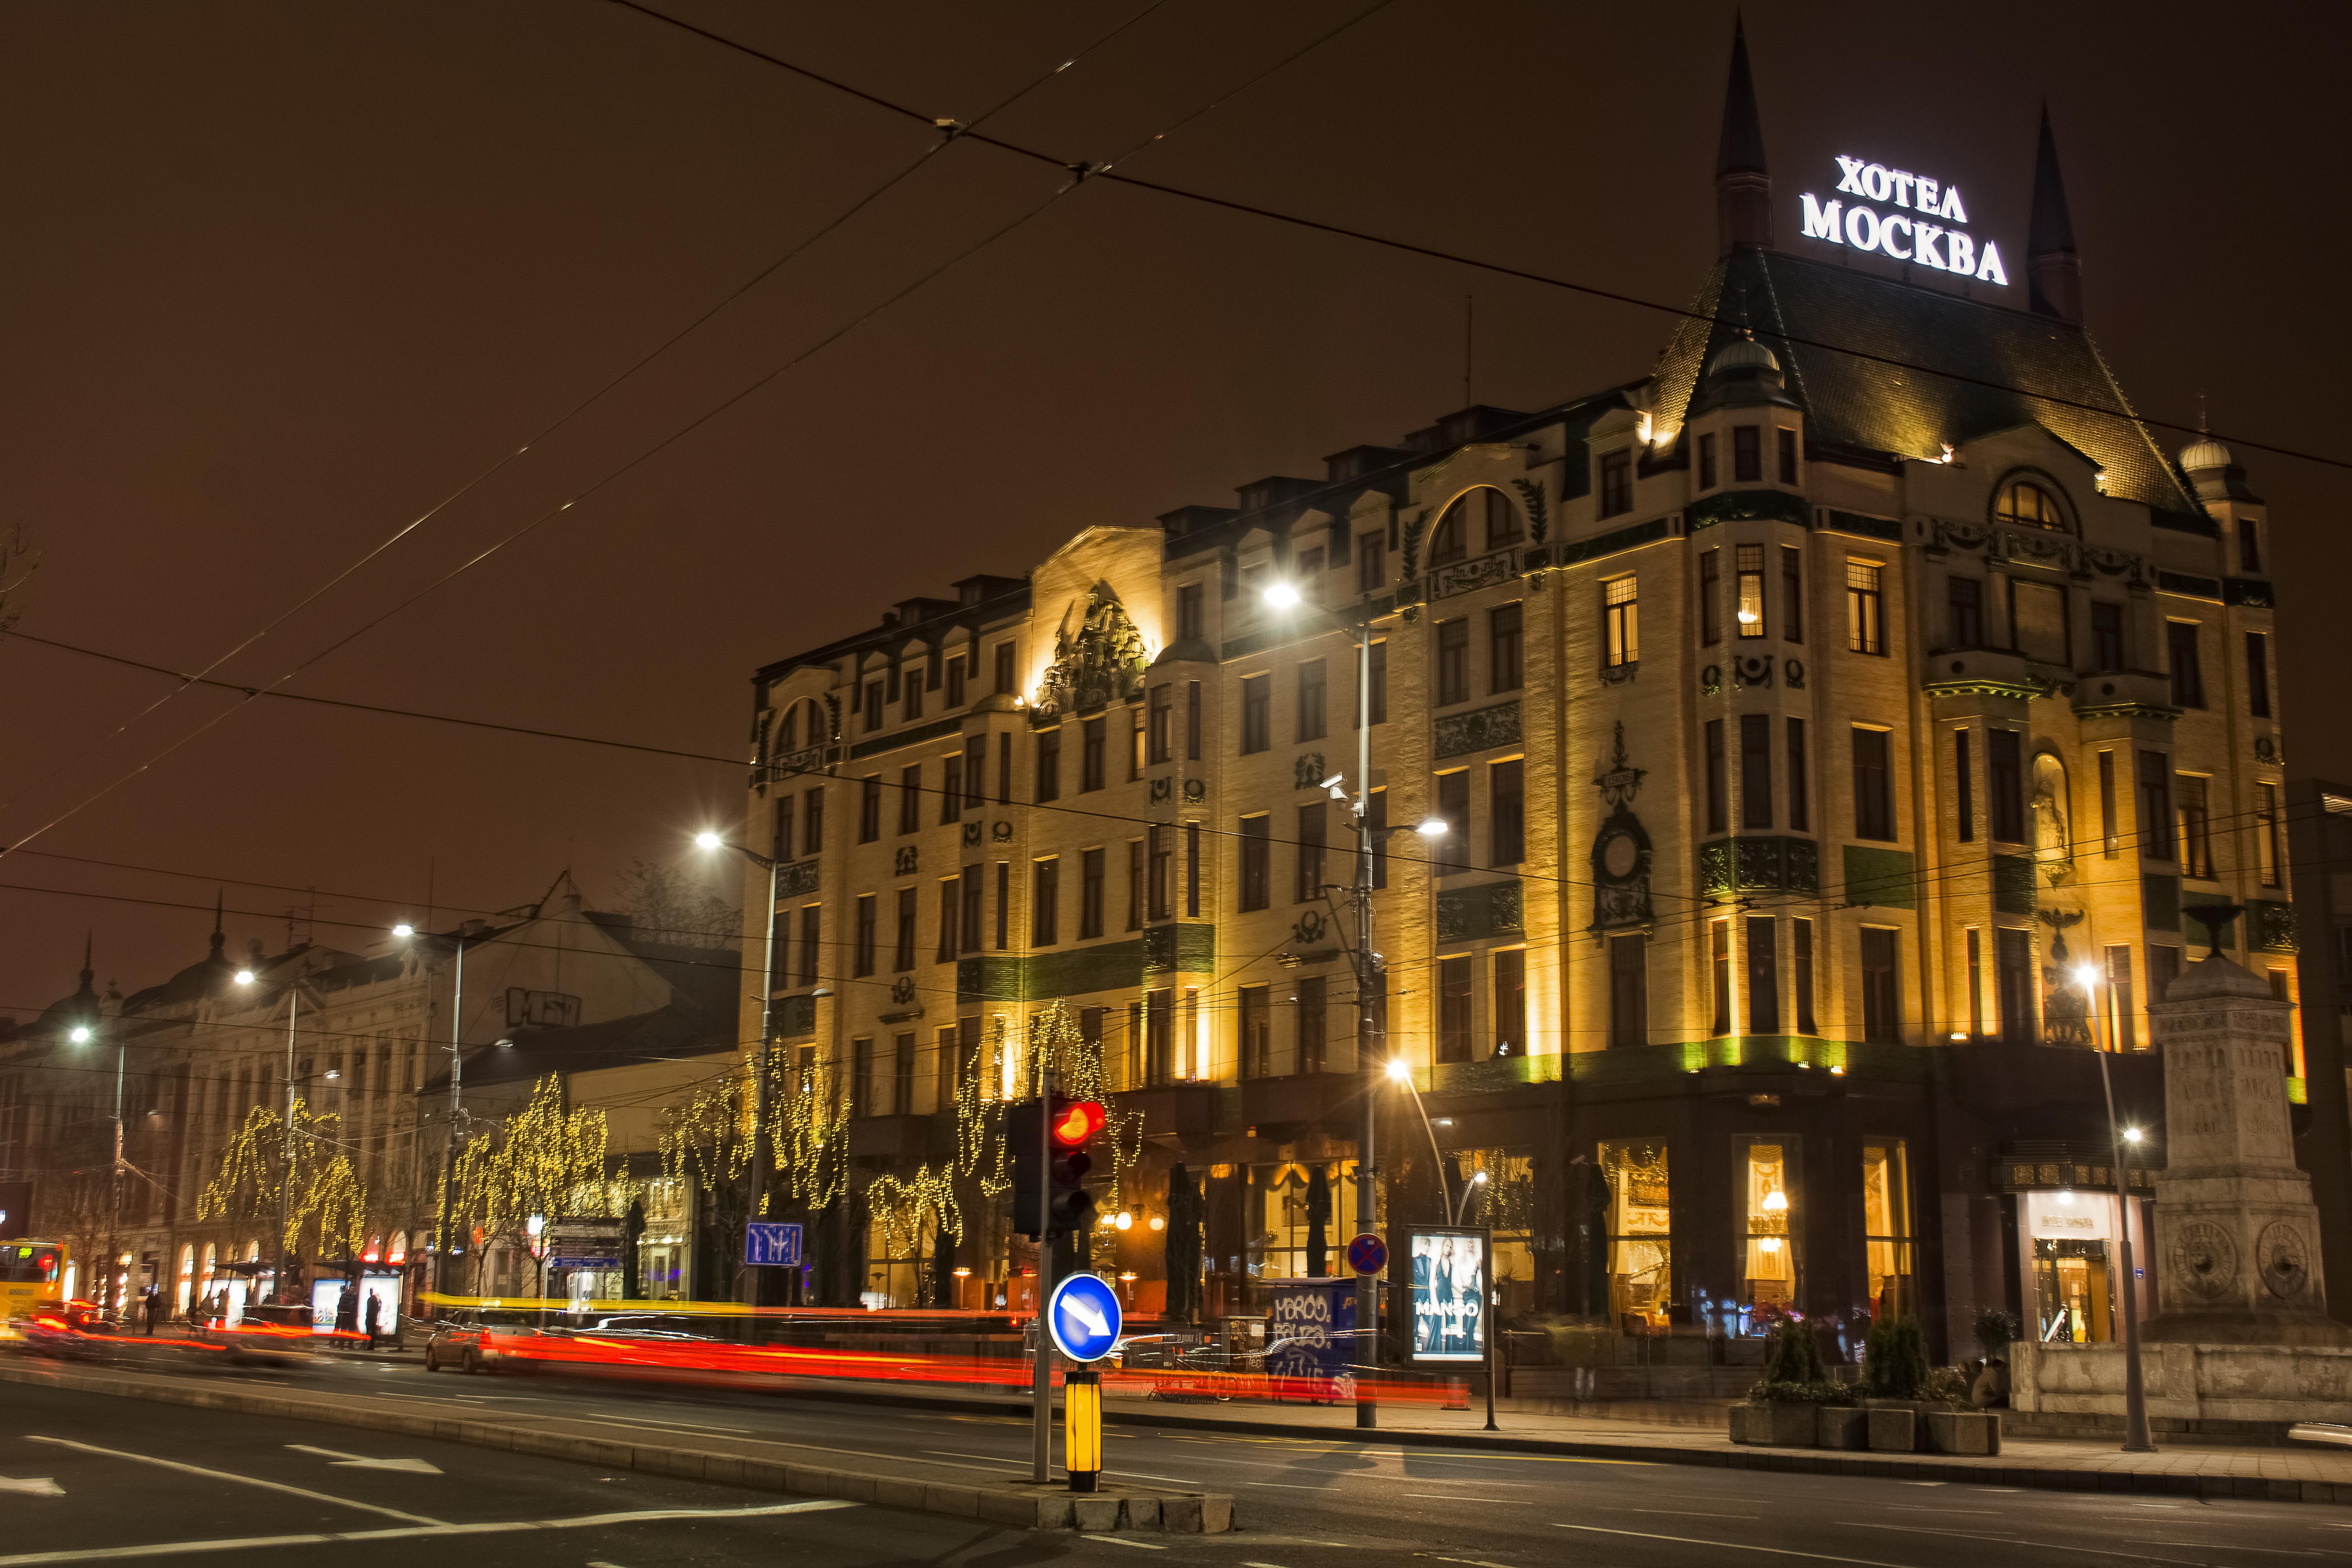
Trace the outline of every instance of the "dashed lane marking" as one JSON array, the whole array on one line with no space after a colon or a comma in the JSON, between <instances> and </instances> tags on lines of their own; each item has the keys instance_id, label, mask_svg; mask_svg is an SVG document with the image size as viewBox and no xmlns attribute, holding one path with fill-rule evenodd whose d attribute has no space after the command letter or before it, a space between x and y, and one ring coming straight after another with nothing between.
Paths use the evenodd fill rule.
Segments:
<instances>
[{"instance_id":1,"label":"dashed lane marking","mask_svg":"<svg viewBox=\"0 0 2352 1568\"><path fill-rule=\"evenodd\" d=\"M1102 1534L1094 1534L1084 1537L1087 1541L1134 1548L1152 1550L1167 1550L1167 1545L1129 1539L1121 1536Z\"/></svg>"},{"instance_id":2,"label":"dashed lane marking","mask_svg":"<svg viewBox=\"0 0 2352 1568\"><path fill-rule=\"evenodd\" d=\"M1554 1522L1554 1527L1586 1532L1705 1546L1718 1550L1746 1551L1812 1561L1858 1564L1864 1568L1910 1568L1906 1565L1830 1554L1813 1551L1785 1550L1745 1542L1730 1542L1565 1523Z\"/></svg>"},{"instance_id":3,"label":"dashed lane marking","mask_svg":"<svg viewBox=\"0 0 2352 1568\"><path fill-rule=\"evenodd\" d=\"M25 1440L135 1462L221 1480L226 1480L401 1520L413 1524L439 1527L443 1522L428 1517L287 1484L128 1451L110 1449L71 1440L40 1436L27 1436Z\"/></svg>"}]
</instances>

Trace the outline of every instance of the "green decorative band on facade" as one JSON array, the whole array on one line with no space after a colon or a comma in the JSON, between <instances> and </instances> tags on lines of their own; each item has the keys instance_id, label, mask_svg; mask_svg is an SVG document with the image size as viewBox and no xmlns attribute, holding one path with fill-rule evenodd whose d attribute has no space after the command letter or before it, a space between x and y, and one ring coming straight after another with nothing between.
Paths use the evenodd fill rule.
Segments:
<instances>
[{"instance_id":1,"label":"green decorative band on facade","mask_svg":"<svg viewBox=\"0 0 2352 1568\"><path fill-rule=\"evenodd\" d=\"M2146 925L2148 930L2174 932L2180 931L2179 900L2179 882L2178 878L2165 875L2143 875L2143 908Z\"/></svg>"},{"instance_id":2,"label":"green decorative band on facade","mask_svg":"<svg viewBox=\"0 0 2352 1568\"><path fill-rule=\"evenodd\" d=\"M871 738L856 743L848 749L849 759L856 760L903 747L919 744L960 732L964 722L961 715L940 720L906 731Z\"/></svg>"},{"instance_id":3,"label":"green decorative band on facade","mask_svg":"<svg viewBox=\"0 0 2352 1568\"><path fill-rule=\"evenodd\" d=\"M1911 852L1849 844L1843 847L1843 898L1848 905L1907 909L1916 909L1915 859Z\"/></svg>"},{"instance_id":4,"label":"green decorative band on facade","mask_svg":"<svg viewBox=\"0 0 2352 1568\"><path fill-rule=\"evenodd\" d=\"M1517 879L1471 887L1444 889L1436 895L1434 911L1435 930L1440 941L1471 941L1519 934L1525 930L1522 886Z\"/></svg>"},{"instance_id":5,"label":"green decorative band on facade","mask_svg":"<svg viewBox=\"0 0 2352 1568\"><path fill-rule=\"evenodd\" d=\"M1801 497L1778 490L1735 490L1702 499L1686 509L1685 519L1693 532L1720 522L1755 521L1780 521L1803 528L1809 521L1807 503Z\"/></svg>"},{"instance_id":6,"label":"green decorative band on facade","mask_svg":"<svg viewBox=\"0 0 2352 1568\"><path fill-rule=\"evenodd\" d=\"M2042 684L2006 680L1991 678L1938 679L1923 683L1922 691L1930 696L1951 696L1970 695L2028 701L2052 695L2052 689Z\"/></svg>"},{"instance_id":7,"label":"green decorative band on facade","mask_svg":"<svg viewBox=\"0 0 2352 1568\"><path fill-rule=\"evenodd\" d=\"M2218 601L2222 597L2221 584L2217 579L2160 570L2158 574L2158 586L2162 592Z\"/></svg>"},{"instance_id":8,"label":"green decorative band on facade","mask_svg":"<svg viewBox=\"0 0 2352 1568\"><path fill-rule=\"evenodd\" d=\"M1904 536L1900 522L1838 510L1829 510L1825 511L1826 527L1831 531L1900 543Z\"/></svg>"},{"instance_id":9,"label":"green decorative band on facade","mask_svg":"<svg viewBox=\"0 0 2352 1568\"><path fill-rule=\"evenodd\" d=\"M1757 837L1712 840L1698 847L1699 892L1709 896L1751 891L1818 892L1820 880L1820 847L1811 839L1777 837Z\"/></svg>"},{"instance_id":10,"label":"green decorative band on facade","mask_svg":"<svg viewBox=\"0 0 2352 1568\"><path fill-rule=\"evenodd\" d=\"M2299 952L2298 931L2294 910L2291 903L2276 900L2249 900L2246 907L2248 941L2252 950L2266 952L2294 953Z\"/></svg>"},{"instance_id":11,"label":"green decorative band on facade","mask_svg":"<svg viewBox=\"0 0 2352 1568\"><path fill-rule=\"evenodd\" d=\"M1572 565L1670 537L1668 520L1661 518L1584 540L1563 542L1552 547L1551 563L1559 566Z\"/></svg>"},{"instance_id":12,"label":"green decorative band on facade","mask_svg":"<svg viewBox=\"0 0 2352 1568\"><path fill-rule=\"evenodd\" d=\"M1024 956L989 955L960 959L955 968L958 1001L971 1003L1046 1001L1106 992L1139 990L1152 975L1211 973L1214 965L1215 927L1206 921L1156 927L1135 938Z\"/></svg>"}]
</instances>

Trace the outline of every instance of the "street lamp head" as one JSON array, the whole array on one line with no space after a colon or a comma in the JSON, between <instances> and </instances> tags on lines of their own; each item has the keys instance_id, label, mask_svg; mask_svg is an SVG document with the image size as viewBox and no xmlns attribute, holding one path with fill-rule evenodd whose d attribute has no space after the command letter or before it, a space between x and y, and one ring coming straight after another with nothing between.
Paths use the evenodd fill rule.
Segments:
<instances>
[{"instance_id":1,"label":"street lamp head","mask_svg":"<svg viewBox=\"0 0 2352 1568\"><path fill-rule=\"evenodd\" d=\"M1262 596L1265 604L1276 609L1288 609L1296 607L1302 600L1297 586L1286 581L1276 581L1265 589Z\"/></svg>"},{"instance_id":2,"label":"street lamp head","mask_svg":"<svg viewBox=\"0 0 2352 1568\"><path fill-rule=\"evenodd\" d=\"M250 968L238 970L234 976L235 983L240 985L249 985L255 983L256 975Z\"/></svg>"},{"instance_id":3,"label":"street lamp head","mask_svg":"<svg viewBox=\"0 0 2352 1568\"><path fill-rule=\"evenodd\" d=\"M693 841L698 847L705 851L711 851L721 847L724 841L717 832L706 829L696 834Z\"/></svg>"},{"instance_id":4,"label":"street lamp head","mask_svg":"<svg viewBox=\"0 0 2352 1568\"><path fill-rule=\"evenodd\" d=\"M495 1048L511 1048L515 1043L512 1038L500 1038L495 1042Z\"/></svg>"},{"instance_id":5,"label":"street lamp head","mask_svg":"<svg viewBox=\"0 0 2352 1568\"><path fill-rule=\"evenodd\" d=\"M86 1043L91 1039L93 1032L89 1026L76 1026L69 1031L68 1037L73 1043L79 1044Z\"/></svg>"},{"instance_id":6,"label":"street lamp head","mask_svg":"<svg viewBox=\"0 0 2352 1568\"><path fill-rule=\"evenodd\" d=\"M2078 985L2086 992L2095 991L2099 980L2099 975L2095 965L2085 963L2077 967L2074 972L2074 978Z\"/></svg>"},{"instance_id":7,"label":"street lamp head","mask_svg":"<svg viewBox=\"0 0 2352 1568\"><path fill-rule=\"evenodd\" d=\"M1444 837L1449 831L1449 824L1441 816L1433 816L1425 818L1416 825L1414 831L1421 837L1427 839Z\"/></svg>"},{"instance_id":8,"label":"street lamp head","mask_svg":"<svg viewBox=\"0 0 2352 1568\"><path fill-rule=\"evenodd\" d=\"M1471 1181L1472 1185L1483 1184L1488 1180L1488 1173L1484 1170L1478 1170L1472 1174Z\"/></svg>"},{"instance_id":9,"label":"street lamp head","mask_svg":"<svg viewBox=\"0 0 2352 1568\"><path fill-rule=\"evenodd\" d=\"M1409 1082L1412 1074L1410 1064L1403 1058L1398 1058L1390 1059L1386 1068L1387 1074L1391 1079L1401 1083Z\"/></svg>"},{"instance_id":10,"label":"street lamp head","mask_svg":"<svg viewBox=\"0 0 2352 1568\"><path fill-rule=\"evenodd\" d=\"M394 925L393 934L397 938L405 940L415 936L415 927L410 923L403 921Z\"/></svg>"},{"instance_id":11,"label":"street lamp head","mask_svg":"<svg viewBox=\"0 0 2352 1568\"><path fill-rule=\"evenodd\" d=\"M2137 1145L2143 1142L2144 1136L2143 1131L2136 1127L2125 1128L2122 1134L2125 1142Z\"/></svg>"}]
</instances>

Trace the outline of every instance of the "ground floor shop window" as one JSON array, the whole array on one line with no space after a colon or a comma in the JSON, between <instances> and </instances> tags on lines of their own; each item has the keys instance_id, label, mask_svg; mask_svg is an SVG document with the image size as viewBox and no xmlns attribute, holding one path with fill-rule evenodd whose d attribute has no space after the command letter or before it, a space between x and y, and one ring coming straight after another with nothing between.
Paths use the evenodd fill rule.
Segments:
<instances>
[{"instance_id":1,"label":"ground floor shop window","mask_svg":"<svg viewBox=\"0 0 2352 1568\"><path fill-rule=\"evenodd\" d=\"M1671 1289L1671 1215L1667 1148L1663 1139L1601 1143L1598 1157L1609 1194L1607 1215L1610 1311L1618 1327L1632 1333L1664 1329Z\"/></svg>"},{"instance_id":2,"label":"ground floor shop window","mask_svg":"<svg viewBox=\"0 0 2352 1568\"><path fill-rule=\"evenodd\" d=\"M2039 1339L2044 1342L2105 1342L2110 1337L2112 1285L2105 1241L2040 1238L2033 1242Z\"/></svg>"},{"instance_id":3,"label":"ground floor shop window","mask_svg":"<svg viewBox=\"0 0 2352 1568\"><path fill-rule=\"evenodd\" d=\"M1741 1203L1745 1220L1744 1278L1739 1314L1741 1332L1760 1333L1794 1308L1797 1290L1797 1260L1790 1194L1794 1188L1794 1141L1757 1139L1746 1141L1744 1160L1740 1163Z\"/></svg>"},{"instance_id":4,"label":"ground floor shop window","mask_svg":"<svg viewBox=\"0 0 2352 1568\"><path fill-rule=\"evenodd\" d=\"M1535 1310L1535 1280L1532 1240L1535 1211L1534 1162L1531 1154L1507 1149L1461 1150L1452 1156L1460 1179L1453 1188L1463 1225L1487 1228L1491 1232L1492 1250L1491 1289L1496 1292L1498 1321L1507 1321L1523 1317Z\"/></svg>"},{"instance_id":5,"label":"ground floor shop window","mask_svg":"<svg viewBox=\"0 0 2352 1568\"><path fill-rule=\"evenodd\" d=\"M1252 1278L1304 1278L1315 1274L1336 1276L1347 1271L1342 1255L1349 1238L1356 1233L1356 1184L1352 1162L1310 1163L1286 1163L1251 1166L1246 1194L1250 1216L1246 1271ZM1316 1268L1315 1245L1321 1246L1320 1269Z\"/></svg>"},{"instance_id":6,"label":"ground floor shop window","mask_svg":"<svg viewBox=\"0 0 2352 1568\"><path fill-rule=\"evenodd\" d=\"M1867 1293L1873 1317L1886 1320L1916 1313L1913 1293L1912 1259L1906 1150L1901 1140L1865 1143L1864 1150L1864 1194Z\"/></svg>"}]
</instances>

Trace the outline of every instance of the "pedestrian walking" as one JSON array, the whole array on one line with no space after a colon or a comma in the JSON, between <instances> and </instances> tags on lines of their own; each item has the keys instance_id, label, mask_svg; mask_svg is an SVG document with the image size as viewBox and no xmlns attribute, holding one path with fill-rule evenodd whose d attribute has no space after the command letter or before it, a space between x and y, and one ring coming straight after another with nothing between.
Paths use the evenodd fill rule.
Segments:
<instances>
[{"instance_id":1,"label":"pedestrian walking","mask_svg":"<svg viewBox=\"0 0 2352 1568\"><path fill-rule=\"evenodd\" d=\"M383 1300L378 1295L371 1292L367 1295L364 1306L363 1325L369 1350L373 1351L377 1348L382 1327Z\"/></svg>"},{"instance_id":2,"label":"pedestrian walking","mask_svg":"<svg viewBox=\"0 0 2352 1568\"><path fill-rule=\"evenodd\" d=\"M358 1294L352 1285L347 1282L339 1293L335 1311L334 1327L338 1333L352 1333L357 1330Z\"/></svg>"},{"instance_id":3,"label":"pedestrian walking","mask_svg":"<svg viewBox=\"0 0 2352 1568\"><path fill-rule=\"evenodd\" d=\"M144 1332L151 1338L155 1332L157 1321L162 1310L162 1294L159 1287L151 1283L143 1289L142 1306L144 1318Z\"/></svg>"}]
</instances>

